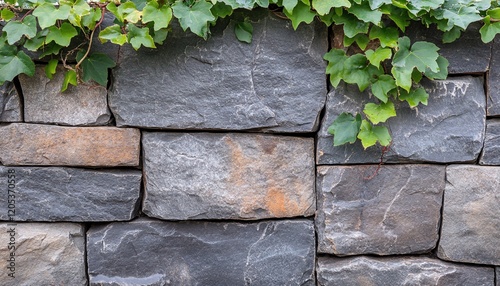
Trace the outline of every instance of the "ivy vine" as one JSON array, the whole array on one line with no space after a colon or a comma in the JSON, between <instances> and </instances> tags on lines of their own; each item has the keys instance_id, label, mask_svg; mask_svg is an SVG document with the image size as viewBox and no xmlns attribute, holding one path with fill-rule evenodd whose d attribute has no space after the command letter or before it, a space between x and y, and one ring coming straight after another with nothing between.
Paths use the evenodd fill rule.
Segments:
<instances>
[{"instance_id":1,"label":"ivy vine","mask_svg":"<svg viewBox=\"0 0 500 286\"><path fill-rule=\"evenodd\" d=\"M490 42L500 31L500 2L488 0L175 0L100 0L96 1L76 0L4 0L0 7L1 34L0 39L0 83L11 81L20 74L35 75L35 64L26 51L37 52L40 59L50 57L45 69L47 77L52 78L59 63L65 67L65 75L61 90L65 91L69 85L92 81L106 86L108 78L108 69L115 66L115 62L106 55L91 52L93 40L97 37L102 43L109 42L118 45L130 44L136 50L142 47L153 48L163 43L168 35L171 21L175 18L183 29L206 39L210 33L210 26L215 24L218 19L228 17L235 9L271 8L290 19L294 30L302 23L309 24L316 18L328 26L335 26L343 38L341 46L332 48L323 58L328 62L326 72L334 88L341 82L357 85L360 91L366 91L377 99L377 103L366 103L362 114L341 113L327 131L334 136L334 146L353 143L359 138L364 148L379 144L387 147L392 140L387 127L380 125L396 115L394 101L405 101L412 109L421 104L426 105L429 95L419 84L423 77L431 79L446 79L448 72L448 61L438 53L439 49L435 44L423 41L411 42L405 33L411 22L419 22L428 27L434 25L443 32L442 42L450 43L458 39L471 23L480 21L484 24L479 31L483 42ZM240 41L251 43L253 29L250 22L245 21L235 25L235 34ZM106 13L114 14L115 19L113 25L101 27Z\"/></svg>"}]
</instances>

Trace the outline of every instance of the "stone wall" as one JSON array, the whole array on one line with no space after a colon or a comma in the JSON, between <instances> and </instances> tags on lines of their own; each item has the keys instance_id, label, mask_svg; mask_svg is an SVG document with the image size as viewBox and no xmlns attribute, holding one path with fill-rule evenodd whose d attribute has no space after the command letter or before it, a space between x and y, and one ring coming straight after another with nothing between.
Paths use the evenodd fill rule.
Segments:
<instances>
[{"instance_id":1,"label":"stone wall","mask_svg":"<svg viewBox=\"0 0 500 286\"><path fill-rule=\"evenodd\" d=\"M335 148L326 129L336 115L344 111L358 112L367 97L352 86L327 87L323 55L328 49L328 30L320 24L299 27L295 32L290 23L264 10L249 14L254 24L253 44L244 44L235 40L233 19L216 25L208 42L174 28L169 42L157 50L99 47L118 61L109 89L90 85L71 86L68 93L60 94L61 76L47 82L41 66L33 78L20 77L17 88L12 82L2 86L0 98L0 285L471 285L500 285L500 128L500 55L500 44L481 44L475 26L457 43L440 47L451 63L449 80L422 83L430 94L429 105L411 109L403 104L397 107L398 117L387 122L395 140L382 160L386 163L377 171L382 152L378 147L364 151L359 143ZM437 41L434 33L413 27L412 38Z\"/></svg>"}]
</instances>

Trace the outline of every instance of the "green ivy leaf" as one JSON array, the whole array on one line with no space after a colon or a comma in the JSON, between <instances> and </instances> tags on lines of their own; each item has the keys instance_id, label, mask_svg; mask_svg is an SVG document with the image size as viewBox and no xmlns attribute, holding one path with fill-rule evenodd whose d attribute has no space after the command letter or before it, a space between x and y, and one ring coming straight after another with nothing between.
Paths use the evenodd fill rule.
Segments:
<instances>
[{"instance_id":1,"label":"green ivy leaf","mask_svg":"<svg viewBox=\"0 0 500 286\"><path fill-rule=\"evenodd\" d=\"M329 62L326 69L326 74L330 74L330 83L335 87L337 87L343 77L344 63L348 58L343 50L339 49L333 49L326 53L323 58Z\"/></svg>"},{"instance_id":2,"label":"green ivy leaf","mask_svg":"<svg viewBox=\"0 0 500 286\"><path fill-rule=\"evenodd\" d=\"M377 26L372 26L370 30L369 36L370 40L379 39L380 43L383 48L388 47L393 48L397 47L398 43L399 33L396 27L386 27L382 28Z\"/></svg>"},{"instance_id":3,"label":"green ivy leaf","mask_svg":"<svg viewBox=\"0 0 500 286\"><path fill-rule=\"evenodd\" d=\"M73 3L71 3L73 1L68 1L72 4L71 6L70 13L68 17L68 21L75 26L80 27L82 27L82 21L83 17L87 16L94 12L95 10L91 8L87 3L85 0L77 0ZM100 9L95 9L98 11L100 16ZM100 17L96 20L96 21L100 20ZM60 1L61 4L64 1Z\"/></svg>"},{"instance_id":4,"label":"green ivy leaf","mask_svg":"<svg viewBox=\"0 0 500 286\"><path fill-rule=\"evenodd\" d=\"M61 25L61 28L57 28L56 26L52 26L48 28L48 33L46 39L46 43L49 43L53 41L58 44L58 45L67 47L70 43L72 38L76 36L78 33L74 26L73 26L69 23L66 22Z\"/></svg>"},{"instance_id":5,"label":"green ivy leaf","mask_svg":"<svg viewBox=\"0 0 500 286\"><path fill-rule=\"evenodd\" d=\"M300 24L300 23L305 22L304 23L309 24L314 20L315 15L317 14L312 11L310 6L307 5L302 2L298 2L298 3L294 8L292 12L294 13L290 13L286 10L284 10L284 14L292 21L292 25L295 30L297 29Z\"/></svg>"},{"instance_id":6,"label":"green ivy leaf","mask_svg":"<svg viewBox=\"0 0 500 286\"><path fill-rule=\"evenodd\" d=\"M344 35L350 38L353 38L358 34L362 33L365 34L368 32L369 26L370 24L366 22L362 22L357 19L354 15L348 13L344 13L341 15L335 15L334 14L333 19L336 24L343 24Z\"/></svg>"},{"instance_id":7,"label":"green ivy leaf","mask_svg":"<svg viewBox=\"0 0 500 286\"><path fill-rule=\"evenodd\" d=\"M282 0L282 4L284 8L288 13L293 14L293 10L297 5L299 1L297 0Z\"/></svg>"},{"instance_id":8,"label":"green ivy leaf","mask_svg":"<svg viewBox=\"0 0 500 286\"><path fill-rule=\"evenodd\" d=\"M43 51L39 57L39 59L41 59L47 56L52 55L59 55L60 51L63 47L59 45L54 42L52 42L45 45L42 51Z\"/></svg>"},{"instance_id":9,"label":"green ivy leaf","mask_svg":"<svg viewBox=\"0 0 500 286\"><path fill-rule=\"evenodd\" d=\"M435 73L429 69L426 70L425 75L427 77L430 79L438 79L443 80L447 78L448 74L448 69L449 63L447 59L441 56L439 56L437 60L438 65L439 67L439 71Z\"/></svg>"},{"instance_id":10,"label":"green ivy leaf","mask_svg":"<svg viewBox=\"0 0 500 286\"><path fill-rule=\"evenodd\" d=\"M153 31L152 27L151 29L150 27L150 35L151 33L154 40L154 42L161 45L165 40L167 37L168 33L168 29L161 29L157 31Z\"/></svg>"},{"instance_id":11,"label":"green ivy leaf","mask_svg":"<svg viewBox=\"0 0 500 286\"><path fill-rule=\"evenodd\" d=\"M1 19L5 21L9 21L13 18L15 17L15 13L14 13L10 10L6 8L4 8L3 10L2 8L0 15Z\"/></svg>"},{"instance_id":12,"label":"green ivy leaf","mask_svg":"<svg viewBox=\"0 0 500 286\"><path fill-rule=\"evenodd\" d=\"M222 2L215 2L217 3L212 3L214 4L211 10L212 13L215 18L225 18L226 16L230 16L233 12L233 8L230 6Z\"/></svg>"},{"instance_id":13,"label":"green ivy leaf","mask_svg":"<svg viewBox=\"0 0 500 286\"><path fill-rule=\"evenodd\" d=\"M134 3L130 1L128 2L121 3L118 7L114 2L111 2L106 6L107 10L111 12L117 19L118 20L123 23L125 20L130 23L137 23L141 17L141 13L136 7Z\"/></svg>"},{"instance_id":14,"label":"green ivy leaf","mask_svg":"<svg viewBox=\"0 0 500 286\"><path fill-rule=\"evenodd\" d=\"M391 72L394 77L396 81L396 85L403 88L404 89L409 92L412 85L412 77L413 69L408 69L394 66L391 70Z\"/></svg>"},{"instance_id":15,"label":"green ivy leaf","mask_svg":"<svg viewBox=\"0 0 500 286\"><path fill-rule=\"evenodd\" d=\"M390 4L393 2L390 0L368 0L369 5L372 10L375 10L381 7L382 5L386 4Z\"/></svg>"},{"instance_id":16,"label":"green ivy leaf","mask_svg":"<svg viewBox=\"0 0 500 286\"><path fill-rule=\"evenodd\" d=\"M3 32L6 32L8 45L12 45L18 41L25 35L28 39L35 37L37 33L37 28L36 19L33 15L28 15L21 21L9 21L3 28Z\"/></svg>"},{"instance_id":17,"label":"green ivy leaf","mask_svg":"<svg viewBox=\"0 0 500 286\"><path fill-rule=\"evenodd\" d=\"M142 46L140 45L151 48L156 48L154 41L154 40L149 33L149 29L147 27L141 28L136 27L134 24L129 24L127 25L128 31L129 31L127 35L128 41L136 51L137 50Z\"/></svg>"},{"instance_id":18,"label":"green ivy leaf","mask_svg":"<svg viewBox=\"0 0 500 286\"><path fill-rule=\"evenodd\" d=\"M89 14L82 17L81 20L81 25L90 29L91 30L93 30L98 22L100 21L102 14L100 9L92 9Z\"/></svg>"},{"instance_id":19,"label":"green ivy leaf","mask_svg":"<svg viewBox=\"0 0 500 286\"><path fill-rule=\"evenodd\" d=\"M359 134L358 134L357 138L360 139L362 144L365 149L374 145L378 142L383 146L388 146L391 142L391 137L388 130L385 126L372 126L372 124L365 120L363 120L361 125Z\"/></svg>"},{"instance_id":20,"label":"green ivy leaf","mask_svg":"<svg viewBox=\"0 0 500 286\"><path fill-rule=\"evenodd\" d=\"M70 84L74 86L77 86L77 75L75 71L73 70L68 70L65 74L62 85L61 92L62 92L66 91Z\"/></svg>"},{"instance_id":21,"label":"green ivy leaf","mask_svg":"<svg viewBox=\"0 0 500 286\"><path fill-rule=\"evenodd\" d=\"M206 39L208 31L208 23L215 20L215 18L212 14L210 10L213 5L205 1L200 1L191 6L187 6L181 1L176 1L172 6L173 12L175 16L179 21L182 28L185 32L188 28L195 34Z\"/></svg>"},{"instance_id":22,"label":"green ivy leaf","mask_svg":"<svg viewBox=\"0 0 500 286\"><path fill-rule=\"evenodd\" d=\"M33 76L35 72L35 66L31 58L22 51L18 51L16 47L10 46L3 46L0 50L0 83L7 81L11 81L18 75L23 73L29 76Z\"/></svg>"},{"instance_id":23,"label":"green ivy leaf","mask_svg":"<svg viewBox=\"0 0 500 286\"><path fill-rule=\"evenodd\" d=\"M481 40L485 43L488 43L492 41L499 32L500 34L500 22L495 22L491 23L490 16L486 16L484 19L484 24L480 29L479 31L481 36Z\"/></svg>"},{"instance_id":24,"label":"green ivy leaf","mask_svg":"<svg viewBox=\"0 0 500 286\"><path fill-rule=\"evenodd\" d=\"M105 28L99 34L99 40L103 43L109 41L110 41L115 44L122 45L126 43L127 41L127 35L122 33L122 30L120 26L116 24L112 25Z\"/></svg>"},{"instance_id":25,"label":"green ivy leaf","mask_svg":"<svg viewBox=\"0 0 500 286\"><path fill-rule=\"evenodd\" d=\"M376 51L371 50L367 50L365 53L367 58L372 65L378 68L380 68L380 63L392 57L392 50L388 48L383 48L379 47Z\"/></svg>"},{"instance_id":26,"label":"green ivy leaf","mask_svg":"<svg viewBox=\"0 0 500 286\"><path fill-rule=\"evenodd\" d=\"M51 59L45 67L45 73L47 77L47 78L52 79L54 74L56 73L57 66L58 64L58 60L56 59Z\"/></svg>"},{"instance_id":27,"label":"green ivy leaf","mask_svg":"<svg viewBox=\"0 0 500 286\"><path fill-rule=\"evenodd\" d=\"M344 61L343 79L346 83L353 84L357 84L360 91L364 91L370 85L371 79L375 76L381 75L383 73L378 69L370 64L365 56L361 54L355 54Z\"/></svg>"},{"instance_id":28,"label":"green ivy leaf","mask_svg":"<svg viewBox=\"0 0 500 286\"><path fill-rule=\"evenodd\" d=\"M389 118L396 116L396 111L394 105L392 101L388 101L385 103L378 104L372 103L367 103L363 111L367 117L373 124L377 124L382 122L386 122Z\"/></svg>"},{"instance_id":29,"label":"green ivy leaf","mask_svg":"<svg viewBox=\"0 0 500 286\"><path fill-rule=\"evenodd\" d=\"M344 7L348 8L351 7L351 3L347 0L312 0L312 7L316 10L319 15L325 15L329 14L331 9L334 8Z\"/></svg>"},{"instance_id":30,"label":"green ivy leaf","mask_svg":"<svg viewBox=\"0 0 500 286\"><path fill-rule=\"evenodd\" d=\"M427 105L428 101L429 94L426 92L424 88L421 87L416 89L409 91L411 92L406 92L405 90L401 90L400 92L399 99L403 101L407 101L411 108L418 106L421 102L423 105Z\"/></svg>"},{"instance_id":31,"label":"green ivy leaf","mask_svg":"<svg viewBox=\"0 0 500 286\"><path fill-rule=\"evenodd\" d=\"M388 94L389 92L397 87L395 81L393 77L389 75L380 75L377 80L373 83L372 82L371 90L374 96L378 98L380 100L385 103L387 103L388 99Z\"/></svg>"},{"instance_id":32,"label":"green ivy leaf","mask_svg":"<svg viewBox=\"0 0 500 286\"><path fill-rule=\"evenodd\" d=\"M57 20L67 20L70 13L71 7L67 5L61 5L58 9L54 4L50 3L44 3L39 6L33 11L33 15L37 17L39 25L43 29L54 26Z\"/></svg>"},{"instance_id":33,"label":"green ivy leaf","mask_svg":"<svg viewBox=\"0 0 500 286\"><path fill-rule=\"evenodd\" d=\"M108 76L108 69L113 68L116 64L108 55L97 53L90 55L84 59L81 65L83 71L83 75L82 77L83 81L88 82L89 80L93 80L99 84L103 86L107 86ZM76 59L79 61L82 55Z\"/></svg>"},{"instance_id":34,"label":"green ivy leaf","mask_svg":"<svg viewBox=\"0 0 500 286\"><path fill-rule=\"evenodd\" d=\"M407 70L413 70L413 68L417 68L420 72L424 72L428 69L434 72L439 72L439 66L437 62L439 55L437 52L439 49L435 44L427 42L420 41L416 42L410 47L410 39L406 36L398 39L398 50L395 54L392 62L393 66L406 69Z\"/></svg>"},{"instance_id":35,"label":"green ivy leaf","mask_svg":"<svg viewBox=\"0 0 500 286\"><path fill-rule=\"evenodd\" d=\"M268 7L269 5L269 0L218 0L230 6L234 9L241 8L248 9L250 10L256 6L256 5L262 7Z\"/></svg>"},{"instance_id":36,"label":"green ivy leaf","mask_svg":"<svg viewBox=\"0 0 500 286\"><path fill-rule=\"evenodd\" d=\"M24 44L24 48L28 49L27 50L36 52L37 50L45 44L46 34L47 34L47 30L42 30L44 31L39 31L36 36L30 39L26 40L26 41Z\"/></svg>"},{"instance_id":37,"label":"green ivy leaf","mask_svg":"<svg viewBox=\"0 0 500 286\"><path fill-rule=\"evenodd\" d=\"M378 10L372 10L367 2L364 2L360 5L353 5L349 8L347 10L354 15L361 21L366 22L370 22L374 24L375 25L379 25L381 21L382 16L382 12Z\"/></svg>"},{"instance_id":38,"label":"green ivy leaf","mask_svg":"<svg viewBox=\"0 0 500 286\"><path fill-rule=\"evenodd\" d=\"M172 9L168 5L164 5L160 7L158 3L154 0L149 1L146 6L144 7L142 21L143 23L154 22L154 29L155 31L159 30L163 28L167 28L172 18Z\"/></svg>"},{"instance_id":39,"label":"green ivy leaf","mask_svg":"<svg viewBox=\"0 0 500 286\"><path fill-rule=\"evenodd\" d=\"M337 117L332 124L328 129L328 133L334 135L334 146L338 146L343 145L347 143L351 143L351 144L355 142L360 129L361 123L361 115L357 113L356 117L349 113L344 112Z\"/></svg>"},{"instance_id":40,"label":"green ivy leaf","mask_svg":"<svg viewBox=\"0 0 500 286\"><path fill-rule=\"evenodd\" d=\"M253 27L251 23L246 20L244 22L240 22L235 25L235 34L238 40L243 42L250 43L251 43L252 39Z\"/></svg>"},{"instance_id":41,"label":"green ivy leaf","mask_svg":"<svg viewBox=\"0 0 500 286\"><path fill-rule=\"evenodd\" d=\"M350 38L346 36L344 36L344 40L343 43L345 47L347 47L351 45L355 42L361 50L365 50L370 40L366 34L357 34L354 38Z\"/></svg>"},{"instance_id":42,"label":"green ivy leaf","mask_svg":"<svg viewBox=\"0 0 500 286\"><path fill-rule=\"evenodd\" d=\"M443 43L451 43L453 42L461 36L461 32L462 32L461 28L454 26L451 30L444 32L443 37Z\"/></svg>"}]
</instances>

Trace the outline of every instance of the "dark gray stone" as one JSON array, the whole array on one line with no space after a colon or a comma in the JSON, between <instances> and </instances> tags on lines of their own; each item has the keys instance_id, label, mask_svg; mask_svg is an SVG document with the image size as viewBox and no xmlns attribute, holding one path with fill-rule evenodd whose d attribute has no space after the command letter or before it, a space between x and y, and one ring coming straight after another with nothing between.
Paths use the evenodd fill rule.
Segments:
<instances>
[{"instance_id":1,"label":"dark gray stone","mask_svg":"<svg viewBox=\"0 0 500 286\"><path fill-rule=\"evenodd\" d=\"M500 249L498 245L500 238L500 189L498 185L500 178L500 167L487 167L468 165L447 166L447 182L444 196L443 217L440 242L438 248L438 257L444 260L483 264L500 265Z\"/></svg>"},{"instance_id":2,"label":"dark gray stone","mask_svg":"<svg viewBox=\"0 0 500 286\"><path fill-rule=\"evenodd\" d=\"M390 130L393 140L389 151L385 155L383 160L389 162L435 162L439 163L460 162L475 162L483 146L483 142L486 117L485 112L485 97L482 78L466 76L454 77L440 81L423 81L423 85L430 94L427 106L420 106L411 110L405 101L396 103L397 116L389 119L386 124ZM380 147L370 147L365 151L359 142L336 147L333 146L333 136L327 132L328 127L341 112L361 113L365 103L372 100L367 93L360 93L357 86L341 84L337 89L329 93L327 101L326 113L323 118L317 141L317 164L326 164L380 163L382 151Z\"/></svg>"},{"instance_id":3,"label":"dark gray stone","mask_svg":"<svg viewBox=\"0 0 500 286\"><path fill-rule=\"evenodd\" d=\"M487 121L486 131L484 143L484 147L480 159L480 164L485 165L500 165L500 120L493 119Z\"/></svg>"},{"instance_id":4,"label":"dark gray stone","mask_svg":"<svg viewBox=\"0 0 500 286\"><path fill-rule=\"evenodd\" d=\"M491 57L495 55L495 53L492 54L492 43L485 44L481 39L479 31L482 25L480 22L470 24L466 31L462 33L460 38L453 42L446 44L442 43L443 33L434 26L427 28L420 24L415 23L411 27L407 29L409 36L413 42L418 41L426 41L434 43L440 48L439 53L449 61L449 74L462 74L485 73L489 70Z\"/></svg>"},{"instance_id":5,"label":"dark gray stone","mask_svg":"<svg viewBox=\"0 0 500 286\"><path fill-rule=\"evenodd\" d=\"M496 267L496 276L495 274L496 280L496 286L500 286L500 267Z\"/></svg>"},{"instance_id":6,"label":"dark gray stone","mask_svg":"<svg viewBox=\"0 0 500 286\"><path fill-rule=\"evenodd\" d=\"M0 86L0 122L19 122L23 121L22 105L21 100L13 83L9 82L5 82L4 84Z\"/></svg>"},{"instance_id":7,"label":"dark gray stone","mask_svg":"<svg viewBox=\"0 0 500 286\"><path fill-rule=\"evenodd\" d=\"M318 166L317 193L318 199L316 221L316 227L318 235L318 252L334 254L340 256L366 254L388 255L395 254L421 253L433 250L439 238L440 213L445 182L445 167L429 165L403 165L383 166L372 179L366 177L371 176L378 166L371 166Z\"/></svg>"},{"instance_id":8,"label":"dark gray stone","mask_svg":"<svg viewBox=\"0 0 500 286\"><path fill-rule=\"evenodd\" d=\"M8 193L16 197L8 197L7 189L4 196L0 196L0 220L8 220L12 218L16 221L111 221L130 220L136 216L139 202L141 179L141 172L137 170L93 170L56 167L6 167L0 166L0 185L14 191ZM15 201L15 216L10 217L7 199Z\"/></svg>"},{"instance_id":9,"label":"dark gray stone","mask_svg":"<svg viewBox=\"0 0 500 286\"><path fill-rule=\"evenodd\" d=\"M318 259L317 274L318 285L331 286L337 285L342 286L346 286L371 285L375 286L398 285L411 285L444 286L456 285L465 286L492 286L494 283L494 272L492 267L480 267L451 263L424 257L397 257L379 258L365 257L345 258L321 257Z\"/></svg>"},{"instance_id":10,"label":"dark gray stone","mask_svg":"<svg viewBox=\"0 0 500 286\"><path fill-rule=\"evenodd\" d=\"M487 75L487 88L488 92L487 101L488 102L487 111L488 116L500 116L500 38L496 37L497 38L493 41L492 52L492 56L491 60L489 73Z\"/></svg>"},{"instance_id":11,"label":"dark gray stone","mask_svg":"<svg viewBox=\"0 0 500 286\"><path fill-rule=\"evenodd\" d=\"M256 129L273 132L311 132L317 130L319 114L323 107L326 96L325 62L321 58L327 50L327 30L324 24L317 22L311 25L302 25L294 32L290 21L281 19L268 10L256 10L249 14L235 13L233 20L220 23L213 28L210 39L205 41L191 33L186 33L177 28L172 31L164 44L154 50L142 49L137 52L127 46L122 47L119 64L114 73L115 80L109 96L110 105L118 126L135 126L148 128L241 130ZM254 27L252 44L241 43L234 36L234 24L245 17L249 17Z\"/></svg>"},{"instance_id":12,"label":"dark gray stone","mask_svg":"<svg viewBox=\"0 0 500 286\"><path fill-rule=\"evenodd\" d=\"M255 223L169 222L141 218L132 222L111 224L91 227L87 234L87 248L88 272L91 285L259 285L314 285L315 242L313 223L307 220L264 221Z\"/></svg>"},{"instance_id":13,"label":"dark gray stone","mask_svg":"<svg viewBox=\"0 0 500 286\"><path fill-rule=\"evenodd\" d=\"M83 83L76 86L71 86L63 93L61 93L61 87L64 80L64 68L60 65L51 81L45 76L44 66L37 66L35 74L32 78L25 75L19 76L23 92L24 102L24 114L25 122L40 123L53 123L63 125L83 126L92 125L105 125L109 123L111 119L111 114L107 105L107 92L106 88L102 86Z\"/></svg>"},{"instance_id":14,"label":"dark gray stone","mask_svg":"<svg viewBox=\"0 0 500 286\"><path fill-rule=\"evenodd\" d=\"M281 217L308 216L314 215L315 210L314 175L314 143L312 138L304 138L258 134L196 133L174 133L144 132L142 140L145 182L145 193L143 203L143 212L149 216L171 220L200 219L257 219Z\"/></svg>"}]
</instances>

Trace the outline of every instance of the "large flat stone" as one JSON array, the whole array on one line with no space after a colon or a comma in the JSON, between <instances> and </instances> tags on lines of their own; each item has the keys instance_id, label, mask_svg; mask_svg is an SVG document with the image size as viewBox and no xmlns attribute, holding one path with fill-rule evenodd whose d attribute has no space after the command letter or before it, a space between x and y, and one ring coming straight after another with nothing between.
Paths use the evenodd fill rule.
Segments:
<instances>
[{"instance_id":1,"label":"large flat stone","mask_svg":"<svg viewBox=\"0 0 500 286\"><path fill-rule=\"evenodd\" d=\"M0 269L0 284L11 286L56 285L67 285L82 286L87 285L87 281L85 265L85 231L83 225L71 223L19 223L12 225L5 223L0 223Z\"/></svg>"},{"instance_id":2,"label":"large flat stone","mask_svg":"<svg viewBox=\"0 0 500 286\"><path fill-rule=\"evenodd\" d=\"M140 134L139 130L130 128L100 127L87 128L83 127L65 127L33 124L13 123L8 125L0 126L0 162L4 165L53 165L76 166L139 166Z\"/></svg>"},{"instance_id":3,"label":"large flat stone","mask_svg":"<svg viewBox=\"0 0 500 286\"><path fill-rule=\"evenodd\" d=\"M487 75L487 89L488 93L487 100L488 103L487 108L487 112L488 116L500 116L500 38L497 37L493 42L491 59L489 72Z\"/></svg>"},{"instance_id":4,"label":"large flat stone","mask_svg":"<svg viewBox=\"0 0 500 286\"><path fill-rule=\"evenodd\" d=\"M375 286L398 285L415 285L438 286L460 285L463 286L493 286L495 278L493 268L489 267L480 267L444 262L439 260L422 257L395 257L381 258L365 257L345 258L319 257L317 267L317 275L318 285L325 286L346 286L371 285Z\"/></svg>"},{"instance_id":5,"label":"large flat stone","mask_svg":"<svg viewBox=\"0 0 500 286\"><path fill-rule=\"evenodd\" d=\"M51 167L6 167L0 166L0 185L9 187L15 197L4 196L0 196L0 220L9 220L8 204L7 199L14 200L16 212L15 221L112 221L129 220L137 216L142 174L139 170L91 170L71 168Z\"/></svg>"},{"instance_id":6,"label":"large flat stone","mask_svg":"<svg viewBox=\"0 0 500 286\"><path fill-rule=\"evenodd\" d=\"M496 267L496 286L500 286L500 267Z\"/></svg>"},{"instance_id":7,"label":"large flat stone","mask_svg":"<svg viewBox=\"0 0 500 286\"><path fill-rule=\"evenodd\" d=\"M0 122L19 122L23 121L23 115L21 106L22 106L21 100L13 83L9 82L5 82L4 84L0 86Z\"/></svg>"},{"instance_id":8,"label":"large flat stone","mask_svg":"<svg viewBox=\"0 0 500 286\"><path fill-rule=\"evenodd\" d=\"M486 123L485 106L485 96L482 79L477 77L466 76L462 77L454 77L441 81L423 81L423 85L430 94L428 105L412 109L404 102L396 103L397 117L390 118L386 124L391 132L393 140L389 150L384 157L384 161L391 162L435 162L439 163L462 162L476 162L483 145L484 131ZM337 89L329 93L327 101L326 113L323 118L317 141L317 164L326 164L379 163L382 152L380 147L370 147L365 151L359 142L336 147L333 146L333 136L326 131L341 112L361 113L365 103L372 100L367 93L360 93L357 86L341 84Z\"/></svg>"},{"instance_id":9,"label":"large flat stone","mask_svg":"<svg viewBox=\"0 0 500 286\"><path fill-rule=\"evenodd\" d=\"M480 164L485 165L500 165L500 120L496 119L492 119L487 121L485 137L483 150L481 154L480 160Z\"/></svg>"},{"instance_id":10,"label":"large flat stone","mask_svg":"<svg viewBox=\"0 0 500 286\"><path fill-rule=\"evenodd\" d=\"M42 123L53 123L63 125L106 125L111 119L111 114L107 106L107 92L106 88L95 84L79 84L77 87L71 86L63 93L60 92L64 77L63 67L60 65L51 81L45 76L44 66L37 66L35 74L32 78L25 75L19 76L23 92L24 102L24 114L25 122Z\"/></svg>"},{"instance_id":11,"label":"large flat stone","mask_svg":"<svg viewBox=\"0 0 500 286\"><path fill-rule=\"evenodd\" d=\"M87 234L87 248L88 272L91 285L268 285L314 285L314 272L315 254L313 221L303 220L265 221L254 223L169 222L146 219L139 219L128 223L116 223L91 227Z\"/></svg>"},{"instance_id":12,"label":"large flat stone","mask_svg":"<svg viewBox=\"0 0 500 286\"><path fill-rule=\"evenodd\" d=\"M326 98L325 63L321 57L327 52L327 30L324 24L317 22L310 25L302 25L294 32L290 21L284 20L265 9L258 9L249 13L236 12L230 21L223 21L211 29L210 39L206 41L191 33L185 33L179 27L174 28L163 45L154 50L142 49L137 51L125 46L121 48L120 61L114 72L114 83L109 96L110 107L115 116L117 125L169 129L204 129L237 130L259 129L264 131L287 132L312 132L317 130L319 114ZM248 16L253 26L253 42L249 44L239 42L234 36L234 24Z\"/></svg>"},{"instance_id":13,"label":"large flat stone","mask_svg":"<svg viewBox=\"0 0 500 286\"><path fill-rule=\"evenodd\" d=\"M442 198L445 185L445 167L429 165L404 165L382 166L378 174L371 179L366 177L372 176L377 166L318 166L317 193L318 199L316 221L316 227L318 235L318 252L331 253L340 256L366 254L389 255L427 252L433 249L438 241Z\"/></svg>"},{"instance_id":14,"label":"large flat stone","mask_svg":"<svg viewBox=\"0 0 500 286\"><path fill-rule=\"evenodd\" d=\"M256 134L188 133L174 133L144 132L142 141L143 149L145 185L143 212L149 216L172 220L199 219L257 219L277 217L309 216L314 214L315 208L314 181L314 144L312 138L303 138Z\"/></svg>"},{"instance_id":15,"label":"large flat stone","mask_svg":"<svg viewBox=\"0 0 500 286\"><path fill-rule=\"evenodd\" d=\"M500 167L486 167L466 165L447 166L447 182L444 196L443 217L440 242L438 248L438 257L445 260L483 264L500 265L500 249L498 245L500 238L500 190L497 185L500 180Z\"/></svg>"}]
</instances>

